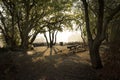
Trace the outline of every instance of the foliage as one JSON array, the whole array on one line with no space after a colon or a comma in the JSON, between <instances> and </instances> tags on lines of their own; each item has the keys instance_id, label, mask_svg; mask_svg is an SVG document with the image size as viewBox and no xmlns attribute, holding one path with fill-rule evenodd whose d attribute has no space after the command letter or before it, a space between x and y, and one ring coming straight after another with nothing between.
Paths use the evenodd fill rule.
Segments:
<instances>
[{"instance_id":1,"label":"foliage","mask_svg":"<svg viewBox=\"0 0 120 80\"><path fill-rule=\"evenodd\" d=\"M66 2L65 0L61 0L57 1L53 0L39 0L41 1L35 0L16 0L18 1L10 0L2 0L1 2L1 6L2 8L0 13L1 15L1 23L2 23L0 27L1 30L4 35L7 45L11 45L9 46L12 47L12 44L16 44L16 46L19 45L23 48L27 48L29 44L31 44L35 39L38 33L43 32L45 32L43 28L47 26L45 20L45 18L51 18L50 20L52 21L49 21L54 23L56 20L57 19L61 18L66 14L63 14L64 12L69 11L72 4L72 0ZM57 29L60 31L62 31L62 29L60 28ZM50 27L53 28L53 27L54 26Z\"/></svg>"}]
</instances>

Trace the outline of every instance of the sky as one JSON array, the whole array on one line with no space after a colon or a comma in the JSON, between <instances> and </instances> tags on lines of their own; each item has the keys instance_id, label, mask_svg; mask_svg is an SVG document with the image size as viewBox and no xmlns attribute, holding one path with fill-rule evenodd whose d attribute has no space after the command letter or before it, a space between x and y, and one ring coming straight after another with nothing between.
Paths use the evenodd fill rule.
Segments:
<instances>
[{"instance_id":1,"label":"sky","mask_svg":"<svg viewBox=\"0 0 120 80\"><path fill-rule=\"evenodd\" d=\"M57 43L62 42L82 42L81 33L80 31L73 31L65 30L67 31L59 32L58 31L57 38ZM38 35L35 40L34 43L45 42L46 42L45 38L44 38L43 34L38 34ZM0 47L3 47L2 40L0 40ZM48 36L48 35L47 34L47 36Z\"/></svg>"},{"instance_id":2,"label":"sky","mask_svg":"<svg viewBox=\"0 0 120 80\"><path fill-rule=\"evenodd\" d=\"M65 30L67 31L59 32L58 32L57 36L57 40L58 44L60 42L81 42L82 41L81 36L81 35L80 31L73 31ZM44 37L43 34L39 34L34 42L34 43L41 42L46 42ZM47 34L47 36L48 36L48 35Z\"/></svg>"}]
</instances>

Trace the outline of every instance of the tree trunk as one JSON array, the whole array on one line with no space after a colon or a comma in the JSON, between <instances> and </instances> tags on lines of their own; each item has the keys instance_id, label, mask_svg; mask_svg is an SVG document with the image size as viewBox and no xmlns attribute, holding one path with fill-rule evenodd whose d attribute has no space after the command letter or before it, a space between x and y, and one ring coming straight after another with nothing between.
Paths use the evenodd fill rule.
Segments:
<instances>
[{"instance_id":1,"label":"tree trunk","mask_svg":"<svg viewBox=\"0 0 120 80\"><path fill-rule=\"evenodd\" d=\"M26 50L27 49L28 49L29 42L28 41L28 36L24 35L21 37L21 48Z\"/></svg>"},{"instance_id":2,"label":"tree trunk","mask_svg":"<svg viewBox=\"0 0 120 80\"><path fill-rule=\"evenodd\" d=\"M46 35L46 33L44 33L44 36L46 40L47 46L48 48L49 46L49 44L48 39Z\"/></svg>"},{"instance_id":3,"label":"tree trunk","mask_svg":"<svg viewBox=\"0 0 120 80\"><path fill-rule=\"evenodd\" d=\"M49 44L50 50L50 55L52 55L53 43L53 42L52 40Z\"/></svg>"},{"instance_id":4,"label":"tree trunk","mask_svg":"<svg viewBox=\"0 0 120 80\"><path fill-rule=\"evenodd\" d=\"M29 44L32 44L35 40L39 32L35 33L34 33L30 40Z\"/></svg>"},{"instance_id":5,"label":"tree trunk","mask_svg":"<svg viewBox=\"0 0 120 80\"><path fill-rule=\"evenodd\" d=\"M100 43L93 43L95 44L91 45L92 46L88 48L90 48L89 51L92 65L93 68L98 69L102 68L103 67L100 56L99 51Z\"/></svg>"},{"instance_id":6,"label":"tree trunk","mask_svg":"<svg viewBox=\"0 0 120 80\"><path fill-rule=\"evenodd\" d=\"M6 44L6 48L7 47L11 48L12 46L11 41L11 37L7 36L9 35L4 35L5 40Z\"/></svg>"},{"instance_id":7,"label":"tree trunk","mask_svg":"<svg viewBox=\"0 0 120 80\"><path fill-rule=\"evenodd\" d=\"M53 42L53 35L49 30L49 43L50 51L50 55L52 55Z\"/></svg>"},{"instance_id":8,"label":"tree trunk","mask_svg":"<svg viewBox=\"0 0 120 80\"><path fill-rule=\"evenodd\" d=\"M58 31L57 31L54 36L54 46L56 43L57 39L57 35Z\"/></svg>"},{"instance_id":9,"label":"tree trunk","mask_svg":"<svg viewBox=\"0 0 120 80\"><path fill-rule=\"evenodd\" d=\"M82 27L80 26L81 33L81 37L83 41L83 46L86 50L86 44L87 44L85 40L85 35L84 35Z\"/></svg>"},{"instance_id":10,"label":"tree trunk","mask_svg":"<svg viewBox=\"0 0 120 80\"><path fill-rule=\"evenodd\" d=\"M97 29L97 35L94 40L90 30L90 24L89 17L88 4L86 0L82 0L85 10L84 9L85 15L86 28L88 40L89 49L90 57L92 65L92 67L98 69L102 68L102 64L99 52L99 48L101 44L102 41L104 41L100 39L101 32L103 29L102 30L103 22L103 14L104 8L103 4L104 6L104 1L102 0L98 0L99 4L99 12L98 16Z\"/></svg>"}]
</instances>

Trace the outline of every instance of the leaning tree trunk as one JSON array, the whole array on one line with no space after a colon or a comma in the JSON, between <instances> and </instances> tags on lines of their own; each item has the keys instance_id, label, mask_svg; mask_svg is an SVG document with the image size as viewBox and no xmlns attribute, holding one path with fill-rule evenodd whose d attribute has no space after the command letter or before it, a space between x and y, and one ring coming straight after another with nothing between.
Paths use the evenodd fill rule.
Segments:
<instances>
[{"instance_id":1,"label":"leaning tree trunk","mask_svg":"<svg viewBox=\"0 0 120 80\"><path fill-rule=\"evenodd\" d=\"M44 36L46 40L47 46L49 49L49 44L48 39L46 35L46 33L44 33Z\"/></svg>"},{"instance_id":2,"label":"leaning tree trunk","mask_svg":"<svg viewBox=\"0 0 120 80\"><path fill-rule=\"evenodd\" d=\"M35 40L39 32L35 33L34 33L29 42L29 44L32 44Z\"/></svg>"}]
</instances>

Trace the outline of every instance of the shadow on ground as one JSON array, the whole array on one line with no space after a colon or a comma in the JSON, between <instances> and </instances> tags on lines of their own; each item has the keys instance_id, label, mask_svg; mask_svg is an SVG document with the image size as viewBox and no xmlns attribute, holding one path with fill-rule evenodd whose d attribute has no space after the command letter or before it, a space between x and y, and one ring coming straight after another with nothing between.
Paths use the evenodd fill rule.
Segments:
<instances>
[{"instance_id":1,"label":"shadow on ground","mask_svg":"<svg viewBox=\"0 0 120 80\"><path fill-rule=\"evenodd\" d=\"M27 53L19 52L6 52L8 53L4 53L4 55L0 55L0 68L1 66L0 73L0 80L98 80L97 77L96 72L91 68L89 64L81 61L81 57L76 55L77 54L57 54L49 56L43 56L44 52L38 52L33 55L28 55Z\"/></svg>"}]
</instances>

